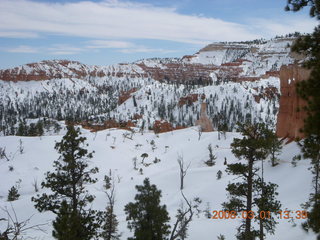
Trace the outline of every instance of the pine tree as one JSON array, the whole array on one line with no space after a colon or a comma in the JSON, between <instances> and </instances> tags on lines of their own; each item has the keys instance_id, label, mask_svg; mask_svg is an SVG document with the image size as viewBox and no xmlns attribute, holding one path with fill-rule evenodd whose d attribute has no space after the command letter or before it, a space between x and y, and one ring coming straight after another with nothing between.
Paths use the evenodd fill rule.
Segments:
<instances>
[{"instance_id":1,"label":"pine tree","mask_svg":"<svg viewBox=\"0 0 320 240\"><path fill-rule=\"evenodd\" d=\"M311 159L313 178L314 193L310 195L309 200L305 206L308 207L312 207L312 209L309 213L310 216L320 216L320 207L319 209L320 201L320 94L319 96L320 87L320 25L318 25L311 34L300 36L292 47L292 51L308 56L302 65L311 70L309 79L298 83L297 88L297 94L306 101L306 105L303 109L307 112L307 116L304 121L304 126L302 130L305 135L305 138L301 145L301 149L305 158L309 158ZM314 17L318 20L320 20L320 4L318 0L289 0L285 10L289 11L298 11L306 7L310 7L310 17ZM315 218L309 218L307 222L303 224L305 229L311 229L318 233L320 233L319 227L319 220ZM320 234L317 236L320 240Z\"/></svg>"},{"instance_id":2,"label":"pine tree","mask_svg":"<svg viewBox=\"0 0 320 240\"><path fill-rule=\"evenodd\" d=\"M22 122L20 122L18 128L16 135L19 136L25 136L26 134L26 127L24 123Z\"/></svg>"},{"instance_id":3,"label":"pine tree","mask_svg":"<svg viewBox=\"0 0 320 240\"><path fill-rule=\"evenodd\" d=\"M29 127L28 134L26 135L31 136L37 136L37 129L35 124L33 123L31 123Z\"/></svg>"},{"instance_id":4,"label":"pine tree","mask_svg":"<svg viewBox=\"0 0 320 240\"><path fill-rule=\"evenodd\" d=\"M133 203L131 202L126 205L124 210L127 216L128 226L129 230L134 230L134 237L128 239L130 240L161 240L165 239L170 232L169 230L170 226L168 224L169 218L167 210L165 205L160 205L161 191L157 189L155 185L150 185L150 182L148 178L146 178L143 183L143 185L137 185L136 188L138 192L135 197L135 202Z\"/></svg>"},{"instance_id":5,"label":"pine tree","mask_svg":"<svg viewBox=\"0 0 320 240\"><path fill-rule=\"evenodd\" d=\"M308 220L303 225L304 229L308 230L310 227L314 232L319 233L317 238L320 238L320 223L319 219L314 218L311 216L319 216L320 214L320 157L320 135L311 135L304 139L302 144L300 144L304 159L305 158L311 158L311 171L313 175L312 182L313 187L314 191L310 194L308 202L305 205L306 209L311 208L311 209L308 213Z\"/></svg>"},{"instance_id":6,"label":"pine tree","mask_svg":"<svg viewBox=\"0 0 320 240\"><path fill-rule=\"evenodd\" d=\"M8 193L7 201L14 201L19 199L20 195L18 192L18 191L17 187L13 186L12 186Z\"/></svg>"},{"instance_id":7,"label":"pine tree","mask_svg":"<svg viewBox=\"0 0 320 240\"><path fill-rule=\"evenodd\" d=\"M216 156L213 154L212 145L210 144L208 145L209 155L209 160L208 160L204 163L208 166L210 166L210 167L215 165Z\"/></svg>"},{"instance_id":8,"label":"pine tree","mask_svg":"<svg viewBox=\"0 0 320 240\"><path fill-rule=\"evenodd\" d=\"M244 159L246 163L236 163L227 165L227 170L228 174L237 175L241 177L242 181L228 184L226 189L229 193L231 201L223 203L224 209L240 212L244 211L248 214L252 211L255 206L261 206L261 210L265 211L262 204L259 205L259 201L264 202L262 199L266 199L269 201L273 201L275 192L270 190L263 182L259 182L257 173L259 169L253 165L259 160L263 160L268 154L267 127L263 124L258 124L252 125L247 123L245 124L239 124L239 129L243 136L242 139L235 138L231 146L233 154L240 159ZM253 230L251 222L252 218L247 217L238 229L238 233L237 238L243 240L252 240L260 234L261 230ZM264 191L262 192L262 186L264 186ZM259 196L254 198L257 194Z\"/></svg>"},{"instance_id":9,"label":"pine tree","mask_svg":"<svg viewBox=\"0 0 320 240\"><path fill-rule=\"evenodd\" d=\"M273 167L279 164L278 161L280 160L276 157L281 153L282 147L282 143L278 138L277 136L273 131L269 130L267 132L267 136L269 144L269 150L271 161L271 163L272 167Z\"/></svg>"},{"instance_id":10,"label":"pine tree","mask_svg":"<svg viewBox=\"0 0 320 240\"><path fill-rule=\"evenodd\" d=\"M220 234L217 238L219 240L225 240L226 239L224 235Z\"/></svg>"},{"instance_id":11,"label":"pine tree","mask_svg":"<svg viewBox=\"0 0 320 240\"><path fill-rule=\"evenodd\" d=\"M134 94L133 97L133 103L134 107L138 107L137 106L136 100Z\"/></svg>"},{"instance_id":12,"label":"pine tree","mask_svg":"<svg viewBox=\"0 0 320 240\"><path fill-rule=\"evenodd\" d=\"M220 170L219 170L216 175L217 176L217 180L221 179L222 175L222 171Z\"/></svg>"},{"instance_id":13,"label":"pine tree","mask_svg":"<svg viewBox=\"0 0 320 240\"><path fill-rule=\"evenodd\" d=\"M265 229L267 233L274 234L275 230L275 226L277 223L274 217L277 212L280 211L281 205L280 201L275 198L278 194L276 191L278 185L271 183L265 183L263 178L258 178L255 184L257 187L257 193L253 200L253 204L257 206L257 213L259 217L255 220L259 222L259 230L258 232L260 240L264 240L265 235L264 231Z\"/></svg>"},{"instance_id":14,"label":"pine tree","mask_svg":"<svg viewBox=\"0 0 320 240\"><path fill-rule=\"evenodd\" d=\"M53 224L54 228L53 235L58 240L64 239L75 240L88 240L95 236L99 225L99 217L102 213L86 208L88 203L92 203L95 196L89 195L84 185L97 182L90 175L98 172L98 168L88 169L88 159L92 158L92 153L88 153L88 150L83 147L86 137L81 137L80 128L75 129L73 126L68 126L66 134L61 141L56 143L55 148L61 155L58 160L54 161L55 172L46 172L46 180L41 183L42 188L49 188L52 192L50 195L45 193L32 198L35 203L36 209L41 212L48 211L55 213L57 217Z\"/></svg>"},{"instance_id":15,"label":"pine tree","mask_svg":"<svg viewBox=\"0 0 320 240\"><path fill-rule=\"evenodd\" d=\"M56 239L62 240L75 239L75 237L73 236L71 224L73 219L72 218L72 212L70 208L70 207L66 201L63 201L60 208L55 221L53 223L53 227L54 229L52 233L53 237Z\"/></svg>"},{"instance_id":16,"label":"pine tree","mask_svg":"<svg viewBox=\"0 0 320 240\"><path fill-rule=\"evenodd\" d=\"M118 225L119 223L114 213L113 206L112 208L109 204L106 209L105 215L104 218L105 222L103 226L103 231L101 235L102 238L106 240L119 240L121 235L119 234L118 233Z\"/></svg>"},{"instance_id":17,"label":"pine tree","mask_svg":"<svg viewBox=\"0 0 320 240\"><path fill-rule=\"evenodd\" d=\"M38 136L42 136L44 132L43 126L43 122L40 120L39 120L36 125L35 128L36 126L36 131Z\"/></svg>"}]
</instances>

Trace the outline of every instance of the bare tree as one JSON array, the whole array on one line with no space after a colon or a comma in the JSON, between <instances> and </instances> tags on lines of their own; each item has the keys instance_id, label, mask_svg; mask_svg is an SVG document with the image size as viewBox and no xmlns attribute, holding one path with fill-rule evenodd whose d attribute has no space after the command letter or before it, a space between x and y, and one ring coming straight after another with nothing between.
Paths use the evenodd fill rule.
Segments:
<instances>
[{"instance_id":1,"label":"bare tree","mask_svg":"<svg viewBox=\"0 0 320 240\"><path fill-rule=\"evenodd\" d=\"M29 230L33 229L34 230L38 230L44 232L45 232L41 227L48 224L38 224L29 226L29 223L32 217L32 216L23 221L19 221L16 213L12 205L11 206L12 211L10 211L6 208L0 208L2 212L6 215L7 215L7 218L0 218L0 223L1 221L6 222L7 226L3 232L0 231L0 240L16 240L21 239L18 237L24 234Z\"/></svg>"},{"instance_id":2,"label":"bare tree","mask_svg":"<svg viewBox=\"0 0 320 240\"><path fill-rule=\"evenodd\" d=\"M189 223L191 222L194 214L194 210L199 211L198 207L201 202L198 198L194 198L194 202L190 201L189 202L183 193L183 191L181 191L183 198L187 205L187 209L182 206L178 209L178 212L176 216L176 220L173 226L171 234L169 240L173 240L178 239L183 240L187 238L187 232Z\"/></svg>"},{"instance_id":3,"label":"bare tree","mask_svg":"<svg viewBox=\"0 0 320 240\"><path fill-rule=\"evenodd\" d=\"M38 192L39 191L37 179L35 178L32 184L32 185L34 188L35 192Z\"/></svg>"},{"instance_id":4,"label":"bare tree","mask_svg":"<svg viewBox=\"0 0 320 240\"><path fill-rule=\"evenodd\" d=\"M184 157L179 155L177 161L179 165L180 173L180 190L183 190L184 186L184 177L186 176L188 168L189 168L191 163L189 163L187 167L185 167L185 163L183 158Z\"/></svg>"},{"instance_id":5,"label":"bare tree","mask_svg":"<svg viewBox=\"0 0 320 240\"><path fill-rule=\"evenodd\" d=\"M126 138L130 140L133 140L133 131L129 132L127 132L123 133L122 137L123 135L123 141L124 143Z\"/></svg>"},{"instance_id":6,"label":"bare tree","mask_svg":"<svg viewBox=\"0 0 320 240\"><path fill-rule=\"evenodd\" d=\"M114 215L115 195L115 180L114 175L113 175L111 170L110 169L109 176L105 176L105 192L107 196L108 201L104 218L105 218L105 222L103 226L103 231L101 235L102 238L106 240L119 240L121 235L121 234L118 233L118 221L115 214ZM118 182L119 180L119 175L118 177Z\"/></svg>"},{"instance_id":7,"label":"bare tree","mask_svg":"<svg viewBox=\"0 0 320 240\"><path fill-rule=\"evenodd\" d=\"M23 154L24 153L24 149L22 140L20 138L19 143L19 150L20 154Z\"/></svg>"},{"instance_id":8,"label":"bare tree","mask_svg":"<svg viewBox=\"0 0 320 240\"><path fill-rule=\"evenodd\" d=\"M199 141L203 132L203 128L200 124L200 127L199 125L197 129L198 133L198 139Z\"/></svg>"},{"instance_id":9,"label":"bare tree","mask_svg":"<svg viewBox=\"0 0 320 240\"><path fill-rule=\"evenodd\" d=\"M133 161L134 170L137 170L137 157L135 157L131 160Z\"/></svg>"},{"instance_id":10,"label":"bare tree","mask_svg":"<svg viewBox=\"0 0 320 240\"><path fill-rule=\"evenodd\" d=\"M7 157L5 150L5 148L0 147L0 159L1 159L5 158L8 162L9 161L11 160Z\"/></svg>"}]
</instances>

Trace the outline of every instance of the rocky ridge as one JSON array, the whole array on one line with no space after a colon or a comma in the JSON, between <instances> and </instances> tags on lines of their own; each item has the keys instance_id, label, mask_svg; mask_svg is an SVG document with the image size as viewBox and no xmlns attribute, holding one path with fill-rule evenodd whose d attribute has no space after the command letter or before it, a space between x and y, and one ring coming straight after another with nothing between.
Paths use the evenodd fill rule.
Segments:
<instances>
[{"instance_id":1,"label":"rocky ridge","mask_svg":"<svg viewBox=\"0 0 320 240\"><path fill-rule=\"evenodd\" d=\"M279 38L268 41L259 41L240 43L216 43L208 45L192 56L185 56L181 58L146 59L131 63L117 64L109 66L92 66L73 61L61 60L45 61L25 65L10 69L0 70L0 98L3 104L0 106L1 130L6 129L8 135L22 119L29 118L49 117L61 120L88 121L94 122L109 126L108 121L123 122L131 121L135 126L148 128L152 129L155 121L166 122L170 124L171 128L191 126L198 123L205 116L204 110L208 118L205 122L212 125L213 129L217 129L222 124L226 124L230 131L234 130L236 121L271 121L275 125L279 102L280 88L280 70L283 65L293 64L295 60L290 53L290 46L295 38ZM135 119L138 114L141 118Z\"/></svg>"}]
</instances>

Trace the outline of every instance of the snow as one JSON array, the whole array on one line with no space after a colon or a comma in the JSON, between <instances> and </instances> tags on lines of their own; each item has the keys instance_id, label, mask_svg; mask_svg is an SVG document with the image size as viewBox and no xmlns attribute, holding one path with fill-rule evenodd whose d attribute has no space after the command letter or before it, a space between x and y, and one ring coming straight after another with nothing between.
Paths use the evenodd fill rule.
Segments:
<instances>
[{"instance_id":1,"label":"snow","mask_svg":"<svg viewBox=\"0 0 320 240\"><path fill-rule=\"evenodd\" d=\"M192 63L220 65L226 63L234 62L240 59L245 59L239 67L243 68L242 76L260 76L266 73L266 71L278 71L282 65L293 63L293 60L290 56L290 46L294 39L292 38L281 38L279 39L273 39L259 44L253 43L214 43L209 45L197 53L190 59L184 59L185 62Z\"/></svg>"},{"instance_id":2,"label":"snow","mask_svg":"<svg viewBox=\"0 0 320 240\"><path fill-rule=\"evenodd\" d=\"M103 177L111 168L119 180L116 185L116 203L115 210L120 223L119 229L123 234L121 240L133 235L126 227L124 205L133 200L136 193L134 185L141 184L145 177L149 177L151 182L162 190L162 204L166 204L171 217L171 224L182 199L179 189L179 172L177 160L179 155L183 156L185 162L191 164L186 176L184 193L189 200L198 197L202 199L201 210L205 210L206 204L210 203L210 211L221 210L221 203L227 200L225 189L228 183L236 181L235 177L227 175L225 171L224 158L225 156L229 164L238 161L231 152L230 145L234 137L240 137L239 133L227 133L225 139L218 140L217 132L203 133L200 140L198 140L198 133L195 127L155 135L153 132L135 133L132 140L122 137L126 130L110 129L94 133L82 129L83 134L87 139L90 151L95 150L94 157L90 161L90 167L97 166L100 170L97 176L99 180L96 184L87 186L90 192L97 196L92 207L101 210L105 208L107 200L103 188ZM47 233L32 230L28 231L28 236L38 239L51 239L51 221L55 218L50 212L40 213L36 211L30 198L36 195L32 184L36 178L39 185L44 178L44 172L53 170L52 163L60 156L54 149L55 142L60 141L62 135L57 136L27 137L10 136L0 137L0 146L5 148L8 156L11 160L0 159L0 180L1 184L0 193L0 207L6 207L11 208L10 203L6 201L8 190L21 179L19 191L21 195L19 200L12 202L19 219L23 220L33 215L30 224L49 223L45 228ZM271 167L270 161L265 161L264 169L265 169L264 177L268 180L278 184L279 199L282 204L282 209L301 210L300 204L306 201L311 190L311 175L308 169L309 165L309 160L300 161L295 168L290 163L293 156L299 153L298 145L294 142L284 146L283 152L279 157L281 161L277 167ZM200 213L199 217L195 216L190 226L188 240L204 240L215 239L220 234L226 235L226 239L233 239L240 220L225 219L225 220L206 219L204 213ZM295 219L296 228L287 220L279 219L275 235L267 235L267 240L299 240L303 239L308 240L314 239L315 235L311 233L305 233L300 226L301 220ZM212 144L214 153L217 157L216 165L208 168L204 163L208 158L208 144ZM138 160L138 168L143 168L143 176L133 169L132 160L136 156ZM148 153L149 157L145 159L145 163L152 163L149 167L142 166L141 162L141 153ZM18 151L20 138L24 147L23 155ZM216 174L219 169L223 172L221 180L216 180ZM157 148L152 152L150 143L153 139ZM152 162L156 156L162 161L156 164ZM39 193L45 193L46 189L41 189ZM9 171L9 166L13 166L13 171ZM138 143L141 147L135 148ZM5 227L2 222L1 228Z\"/></svg>"}]
</instances>

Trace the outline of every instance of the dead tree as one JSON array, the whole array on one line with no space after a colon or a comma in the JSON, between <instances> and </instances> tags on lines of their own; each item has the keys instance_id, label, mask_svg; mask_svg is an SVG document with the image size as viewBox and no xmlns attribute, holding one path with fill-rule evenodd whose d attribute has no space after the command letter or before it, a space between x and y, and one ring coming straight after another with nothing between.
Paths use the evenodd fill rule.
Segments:
<instances>
[{"instance_id":1,"label":"dead tree","mask_svg":"<svg viewBox=\"0 0 320 240\"><path fill-rule=\"evenodd\" d=\"M126 138L130 140L133 140L133 132L131 131L132 132L127 132L123 133L122 137L123 135L123 141L124 143Z\"/></svg>"},{"instance_id":2,"label":"dead tree","mask_svg":"<svg viewBox=\"0 0 320 240\"><path fill-rule=\"evenodd\" d=\"M0 240L15 240L20 239L19 236L20 236L29 230L33 229L34 230L38 230L44 232L45 232L41 227L48 224L38 224L29 226L29 223L32 217L32 216L23 221L19 221L16 213L14 209L11 204L11 211L10 211L6 208L0 208L3 213L8 216L6 217L8 218L2 218L1 217L0 222L2 221L6 222L7 226L5 230L2 233L0 230Z\"/></svg>"},{"instance_id":3,"label":"dead tree","mask_svg":"<svg viewBox=\"0 0 320 240\"><path fill-rule=\"evenodd\" d=\"M110 169L110 171L109 176L105 176L105 192L107 196L108 201L105 214L105 222L103 227L103 231L101 235L102 238L106 240L119 240L121 235L121 234L118 233L118 221L115 214L114 215L115 195L115 179ZM119 180L119 175L118 177L118 182Z\"/></svg>"},{"instance_id":4,"label":"dead tree","mask_svg":"<svg viewBox=\"0 0 320 240\"><path fill-rule=\"evenodd\" d=\"M198 133L198 139L199 141L203 132L203 128L200 124L200 127L199 125L197 129Z\"/></svg>"},{"instance_id":5,"label":"dead tree","mask_svg":"<svg viewBox=\"0 0 320 240\"><path fill-rule=\"evenodd\" d=\"M5 150L5 148L0 147L0 159L1 159L5 158L8 162L9 161L11 160L7 157Z\"/></svg>"},{"instance_id":6,"label":"dead tree","mask_svg":"<svg viewBox=\"0 0 320 240\"><path fill-rule=\"evenodd\" d=\"M190 162L186 168L185 165L184 160L182 156L178 156L178 160L177 161L179 165L180 173L180 190L183 190L184 186L184 177L186 176L188 168L189 168L191 163Z\"/></svg>"},{"instance_id":7,"label":"dead tree","mask_svg":"<svg viewBox=\"0 0 320 240\"><path fill-rule=\"evenodd\" d=\"M187 205L187 209L183 209L183 207L182 207L178 210L178 214L177 214L175 223L174 223L170 238L168 239L170 240L174 240L178 238L182 240L183 240L186 238L187 230L189 224L192 220L193 214L194 214L193 209L191 202L189 202L181 190L181 193Z\"/></svg>"}]
</instances>

